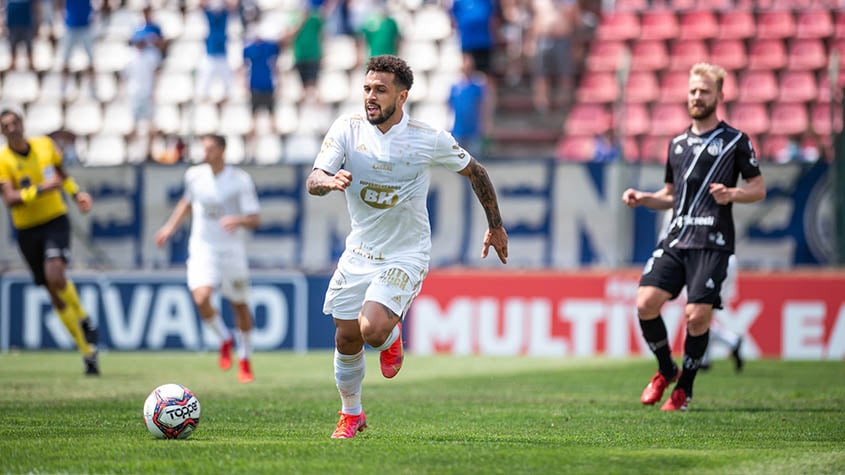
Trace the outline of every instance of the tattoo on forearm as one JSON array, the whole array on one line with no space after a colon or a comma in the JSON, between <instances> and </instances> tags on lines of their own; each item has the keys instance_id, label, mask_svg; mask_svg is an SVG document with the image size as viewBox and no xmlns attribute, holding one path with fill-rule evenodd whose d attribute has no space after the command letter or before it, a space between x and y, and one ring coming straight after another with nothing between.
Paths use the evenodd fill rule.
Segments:
<instances>
[{"instance_id":1,"label":"tattoo on forearm","mask_svg":"<svg viewBox=\"0 0 845 475\"><path fill-rule=\"evenodd\" d=\"M502 226L502 222L500 212L498 206L495 190L485 168L477 163L470 165L473 167L469 176L469 180L474 191L485 212L490 229Z\"/></svg>"},{"instance_id":2,"label":"tattoo on forearm","mask_svg":"<svg viewBox=\"0 0 845 475\"><path fill-rule=\"evenodd\" d=\"M307 178L306 185L308 190L310 194L314 195L321 196L325 195L331 191L329 187L320 182L317 176L313 174Z\"/></svg>"}]
</instances>

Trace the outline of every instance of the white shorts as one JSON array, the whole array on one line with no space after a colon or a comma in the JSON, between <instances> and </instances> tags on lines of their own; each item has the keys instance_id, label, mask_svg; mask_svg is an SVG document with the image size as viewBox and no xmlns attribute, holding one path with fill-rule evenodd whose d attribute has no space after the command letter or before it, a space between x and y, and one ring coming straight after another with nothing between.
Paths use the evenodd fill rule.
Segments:
<instances>
[{"instance_id":1,"label":"white shorts","mask_svg":"<svg viewBox=\"0 0 845 475\"><path fill-rule=\"evenodd\" d=\"M222 295L234 303L243 303L247 300L250 281L248 262L245 253L237 251L215 251L217 252L190 253L186 263L187 269L187 286L192 290L201 287L219 287Z\"/></svg>"},{"instance_id":2,"label":"white shorts","mask_svg":"<svg viewBox=\"0 0 845 475\"><path fill-rule=\"evenodd\" d=\"M401 318L405 315L413 300L420 292L423 280L428 270L427 265L415 261L389 262L374 261L345 252L341 257L329 284L324 303L323 312L341 320L356 320L365 301L373 301L383 304Z\"/></svg>"}]
</instances>

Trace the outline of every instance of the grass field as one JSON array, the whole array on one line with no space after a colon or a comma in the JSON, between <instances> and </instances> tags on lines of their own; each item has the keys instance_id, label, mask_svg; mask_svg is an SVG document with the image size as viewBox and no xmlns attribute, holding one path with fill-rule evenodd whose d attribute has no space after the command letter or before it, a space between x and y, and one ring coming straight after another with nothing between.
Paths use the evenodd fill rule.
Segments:
<instances>
[{"instance_id":1,"label":"grass field","mask_svg":"<svg viewBox=\"0 0 845 475\"><path fill-rule=\"evenodd\" d=\"M237 384L234 372L219 372L212 353L111 353L103 356L103 377L86 380L75 353L30 353L0 355L0 473L196 473L200 474L259 473L379 474L658 473L709 473L808 474L845 473L845 364L837 362L750 361L743 374L735 375L728 361L717 361L713 370L699 375L690 412L667 413L639 404L639 394L656 366L649 360L594 360L409 356L401 374L389 382L379 375L377 353L369 353L363 400L370 427L353 440L330 440L339 407L328 351L305 354L261 353L253 362L258 381L249 385ZM203 406L199 428L189 440L154 440L143 425L141 412L144 398L155 386L174 381L192 388Z\"/></svg>"}]
</instances>

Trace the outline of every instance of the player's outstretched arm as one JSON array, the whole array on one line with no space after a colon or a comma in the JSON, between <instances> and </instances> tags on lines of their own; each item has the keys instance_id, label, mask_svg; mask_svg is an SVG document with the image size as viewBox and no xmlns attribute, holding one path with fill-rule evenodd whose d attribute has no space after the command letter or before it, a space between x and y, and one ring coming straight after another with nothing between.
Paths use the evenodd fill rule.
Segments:
<instances>
[{"instance_id":1,"label":"player's outstretched arm","mask_svg":"<svg viewBox=\"0 0 845 475\"><path fill-rule=\"evenodd\" d=\"M733 202L740 203L751 203L763 200L766 195L766 186L762 174L749 179L745 185L741 187L733 187L729 188L722 184L716 183L711 184L709 191L718 204L723 205Z\"/></svg>"},{"instance_id":2,"label":"player's outstretched arm","mask_svg":"<svg viewBox=\"0 0 845 475\"><path fill-rule=\"evenodd\" d=\"M488 222L488 228L483 243L482 258L486 258L488 254L490 245L494 248L501 262L506 264L508 255L507 243L508 239L506 230L503 224L494 187L485 168L476 159L472 158L469 164L458 173L468 178L472 188L483 208Z\"/></svg>"},{"instance_id":3,"label":"player's outstretched arm","mask_svg":"<svg viewBox=\"0 0 845 475\"><path fill-rule=\"evenodd\" d=\"M630 208L634 208L639 206L643 206L657 210L663 210L672 208L674 200L673 198L674 192L674 188L672 184L667 183L662 189L656 192L646 192L630 188L625 190L622 195L622 201Z\"/></svg>"},{"instance_id":4,"label":"player's outstretched arm","mask_svg":"<svg viewBox=\"0 0 845 475\"><path fill-rule=\"evenodd\" d=\"M56 167L57 175L60 179L58 186L60 186L76 203L81 212L86 213L91 209L93 202L91 195L81 190L73 177L69 175L65 169L61 166Z\"/></svg>"},{"instance_id":5,"label":"player's outstretched arm","mask_svg":"<svg viewBox=\"0 0 845 475\"><path fill-rule=\"evenodd\" d=\"M191 212L190 202L183 197L177 204L168 220L156 233L154 238L157 246L162 247L182 224Z\"/></svg>"},{"instance_id":6,"label":"player's outstretched arm","mask_svg":"<svg viewBox=\"0 0 845 475\"><path fill-rule=\"evenodd\" d=\"M321 169L315 168L308 177L306 181L306 186L309 194L317 196L322 196L334 190L343 191L351 184L352 176L350 172L342 169L333 175Z\"/></svg>"}]
</instances>

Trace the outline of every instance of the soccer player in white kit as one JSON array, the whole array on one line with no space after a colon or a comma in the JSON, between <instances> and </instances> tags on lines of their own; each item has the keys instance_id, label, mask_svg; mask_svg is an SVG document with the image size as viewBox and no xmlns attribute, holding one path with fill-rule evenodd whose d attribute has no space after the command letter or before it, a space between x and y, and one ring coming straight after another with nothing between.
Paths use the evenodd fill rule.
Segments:
<instances>
[{"instance_id":1,"label":"soccer player in white kit","mask_svg":"<svg viewBox=\"0 0 845 475\"><path fill-rule=\"evenodd\" d=\"M248 233L259 225L259 205L254 183L246 171L224 164L225 138L217 135L206 135L202 140L206 162L188 169L185 174L185 192L168 220L155 235L156 244L162 247L189 215L193 216L189 242L187 266L187 283L202 320L222 339L219 364L226 371L232 366L231 353L234 346L234 338L210 300L216 287L229 301L235 314L238 331L239 381L245 383L252 382L254 377L249 360L251 353L250 333L253 327L253 318L247 303L249 272L245 246Z\"/></svg>"},{"instance_id":2,"label":"soccer player in white kit","mask_svg":"<svg viewBox=\"0 0 845 475\"><path fill-rule=\"evenodd\" d=\"M306 184L309 194L321 196L335 190L344 192L351 221L351 231L325 296L324 313L332 315L336 327L334 361L334 374L342 405L338 424L331 438L351 438L368 426L361 402L362 385L365 373L364 343L380 351L381 372L387 378L393 378L401 368L404 357L400 322L419 291L430 264L431 232L426 203L430 180L429 167L441 165L467 177L486 214L488 223L481 254L484 259L492 245L502 263L507 261L507 233L502 223L495 191L484 167L463 149L449 133L408 117L402 110L413 82L413 73L404 61L396 56L382 55L369 59L363 86L365 113L345 115L336 120L326 135Z\"/></svg>"}]
</instances>

